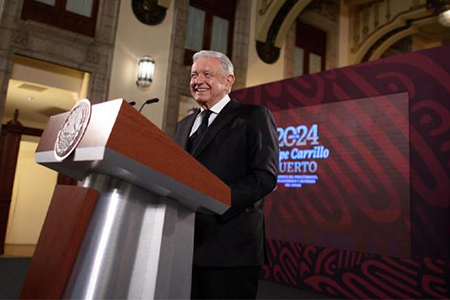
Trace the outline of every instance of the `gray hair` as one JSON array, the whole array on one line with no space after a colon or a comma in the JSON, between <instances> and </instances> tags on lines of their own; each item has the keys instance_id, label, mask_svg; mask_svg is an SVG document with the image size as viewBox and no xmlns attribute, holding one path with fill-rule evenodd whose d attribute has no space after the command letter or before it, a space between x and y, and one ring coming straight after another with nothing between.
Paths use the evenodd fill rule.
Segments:
<instances>
[{"instance_id":1,"label":"gray hair","mask_svg":"<svg viewBox=\"0 0 450 300\"><path fill-rule=\"evenodd\" d=\"M233 75L234 77L234 68L232 63L230 59L224 54L220 52L209 50L201 50L193 55L193 63L202 58L214 58L220 61L221 64L224 71L225 71L226 75Z\"/></svg>"}]
</instances>

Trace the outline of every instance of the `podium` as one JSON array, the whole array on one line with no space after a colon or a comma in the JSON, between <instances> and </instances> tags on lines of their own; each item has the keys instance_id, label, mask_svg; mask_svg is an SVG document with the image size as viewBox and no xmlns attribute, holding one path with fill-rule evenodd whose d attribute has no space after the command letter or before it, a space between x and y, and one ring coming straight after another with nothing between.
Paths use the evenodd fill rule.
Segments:
<instances>
[{"instance_id":1,"label":"podium","mask_svg":"<svg viewBox=\"0 0 450 300\"><path fill-rule=\"evenodd\" d=\"M230 191L228 187L154 125L122 99L92 105L90 122L80 142L72 154L63 161L57 160L54 154L54 146L57 135L68 113L51 117L40 140L35 156L38 163L64 174L82 181L82 186L57 186L54 193L35 252L31 262L21 295L21 299L65 298L88 299L190 299L191 276L195 212L223 214L230 207Z\"/></svg>"}]
</instances>

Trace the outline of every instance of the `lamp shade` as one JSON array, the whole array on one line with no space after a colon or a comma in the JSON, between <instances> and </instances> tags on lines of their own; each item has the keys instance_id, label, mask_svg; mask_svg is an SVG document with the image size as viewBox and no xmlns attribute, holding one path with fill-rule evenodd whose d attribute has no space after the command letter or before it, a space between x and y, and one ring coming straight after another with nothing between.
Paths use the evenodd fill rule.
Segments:
<instances>
[{"instance_id":1,"label":"lamp shade","mask_svg":"<svg viewBox=\"0 0 450 300\"><path fill-rule=\"evenodd\" d=\"M136 84L140 87L147 87L151 84L153 80L153 76L155 67L155 63L154 59L150 56L144 56L140 58L138 65L138 71Z\"/></svg>"},{"instance_id":2,"label":"lamp shade","mask_svg":"<svg viewBox=\"0 0 450 300\"><path fill-rule=\"evenodd\" d=\"M450 9L447 10L440 13L438 19L441 24L447 27L450 27Z\"/></svg>"},{"instance_id":3,"label":"lamp shade","mask_svg":"<svg viewBox=\"0 0 450 300\"><path fill-rule=\"evenodd\" d=\"M450 26L450 0L427 0L426 3L427 9L434 11L438 16L438 19L441 24L448 27Z\"/></svg>"}]
</instances>

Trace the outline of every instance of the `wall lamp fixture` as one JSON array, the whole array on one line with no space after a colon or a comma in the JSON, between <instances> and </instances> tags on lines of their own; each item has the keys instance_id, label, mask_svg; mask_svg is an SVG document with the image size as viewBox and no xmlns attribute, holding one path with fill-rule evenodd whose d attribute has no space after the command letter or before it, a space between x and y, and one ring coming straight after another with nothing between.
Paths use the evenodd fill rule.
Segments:
<instances>
[{"instance_id":1,"label":"wall lamp fixture","mask_svg":"<svg viewBox=\"0 0 450 300\"><path fill-rule=\"evenodd\" d=\"M139 59L138 67L138 71L136 85L140 87L146 87L150 86L153 80L154 71L155 67L155 63L154 59L150 56L144 56Z\"/></svg>"},{"instance_id":2,"label":"wall lamp fixture","mask_svg":"<svg viewBox=\"0 0 450 300\"><path fill-rule=\"evenodd\" d=\"M434 12L438 15L438 19L440 23L444 26L450 27L450 0L427 0L426 5L428 10L434 10Z\"/></svg>"}]
</instances>

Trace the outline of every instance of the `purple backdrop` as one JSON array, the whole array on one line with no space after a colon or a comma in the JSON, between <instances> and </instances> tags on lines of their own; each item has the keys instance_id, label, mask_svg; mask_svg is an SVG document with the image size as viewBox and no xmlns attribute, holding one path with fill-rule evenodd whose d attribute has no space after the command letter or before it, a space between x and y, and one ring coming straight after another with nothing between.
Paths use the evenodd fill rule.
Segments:
<instances>
[{"instance_id":1,"label":"purple backdrop","mask_svg":"<svg viewBox=\"0 0 450 300\"><path fill-rule=\"evenodd\" d=\"M402 216L397 219L397 224L403 228L401 234L410 234L406 239L410 252L392 248L385 251L386 246L374 245L372 249L345 244L346 238L353 238L358 231L357 225L334 234L328 234L332 247L320 243L313 243L308 239L271 238L267 240L270 262L264 269L264 278L290 285L314 290L338 297L353 298L450 298L450 51L450 46L434 49L395 56L376 61L262 85L233 92L233 96L242 102L265 105L275 113L295 108L367 98L406 92L409 96L409 133L399 138L409 143L409 155L398 155L400 165L403 158L409 163L409 178L404 178L403 184L409 184L409 206L404 204ZM397 114L392 114L394 103L385 102L377 109L384 113L389 126L393 128L402 128L402 118ZM299 206L297 224L299 233L303 230L302 225L310 226L314 218L325 217L331 220L334 215L317 209L312 218L300 218L307 208ZM387 219L376 220L368 215L362 219L351 211L348 221L362 224L366 221L382 228ZM395 197L384 197L385 204L377 209L389 213L389 208L397 205ZM280 213L267 213L267 224L279 224ZM334 203L340 203L336 210L343 209L352 202L340 202L337 195ZM384 137L386 142L391 142L395 150L396 135ZM327 166L329 172L339 172L342 165ZM385 228L393 236L398 233L395 226ZM267 201L281 201L273 196ZM294 197L291 201L304 202ZM350 108L348 114L356 114ZM354 204L363 199L355 199ZM397 165L391 161L394 169ZM293 217L297 213L289 212Z\"/></svg>"}]
</instances>

